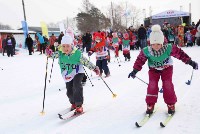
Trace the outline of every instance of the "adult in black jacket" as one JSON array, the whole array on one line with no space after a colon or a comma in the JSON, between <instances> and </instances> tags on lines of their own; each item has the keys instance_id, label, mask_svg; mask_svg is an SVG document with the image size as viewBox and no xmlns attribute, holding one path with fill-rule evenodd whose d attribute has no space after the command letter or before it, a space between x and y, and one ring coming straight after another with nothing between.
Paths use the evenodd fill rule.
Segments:
<instances>
[{"instance_id":1,"label":"adult in black jacket","mask_svg":"<svg viewBox=\"0 0 200 134\"><path fill-rule=\"evenodd\" d=\"M87 32L84 40L86 45L86 52L89 52L91 48L92 38L92 36L88 30Z\"/></svg>"},{"instance_id":2,"label":"adult in black jacket","mask_svg":"<svg viewBox=\"0 0 200 134\"><path fill-rule=\"evenodd\" d=\"M10 35L8 35L6 39L6 46L7 52L7 56L10 57L10 54L12 58L13 56L13 45L14 45Z\"/></svg>"},{"instance_id":3,"label":"adult in black jacket","mask_svg":"<svg viewBox=\"0 0 200 134\"><path fill-rule=\"evenodd\" d=\"M146 37L147 35L145 27L144 27L142 23L140 27L138 30L138 37L140 41L140 43L141 49L147 46L145 45L147 44L146 41Z\"/></svg>"},{"instance_id":4,"label":"adult in black jacket","mask_svg":"<svg viewBox=\"0 0 200 134\"><path fill-rule=\"evenodd\" d=\"M16 41L12 33L11 36L12 46L13 44L12 48L13 46L13 55L15 55L15 53Z\"/></svg>"},{"instance_id":5,"label":"adult in black jacket","mask_svg":"<svg viewBox=\"0 0 200 134\"><path fill-rule=\"evenodd\" d=\"M3 55L3 57L6 49L6 39L7 37L3 39L2 42Z\"/></svg>"},{"instance_id":6,"label":"adult in black jacket","mask_svg":"<svg viewBox=\"0 0 200 134\"><path fill-rule=\"evenodd\" d=\"M64 36L63 32L61 32L58 38L58 43L60 46L62 38Z\"/></svg>"},{"instance_id":7,"label":"adult in black jacket","mask_svg":"<svg viewBox=\"0 0 200 134\"><path fill-rule=\"evenodd\" d=\"M31 34L28 34L25 42L28 47L29 53L29 55L33 55L32 54L33 48L32 50L33 46L33 41L30 35Z\"/></svg>"}]
</instances>

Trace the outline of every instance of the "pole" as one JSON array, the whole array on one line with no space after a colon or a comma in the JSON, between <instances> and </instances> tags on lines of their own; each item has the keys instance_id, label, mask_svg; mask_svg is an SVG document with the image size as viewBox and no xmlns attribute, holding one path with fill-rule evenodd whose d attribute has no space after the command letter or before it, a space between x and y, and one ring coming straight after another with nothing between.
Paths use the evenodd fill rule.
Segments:
<instances>
[{"instance_id":1,"label":"pole","mask_svg":"<svg viewBox=\"0 0 200 134\"><path fill-rule=\"evenodd\" d=\"M184 6L180 6L180 11L182 11L182 7Z\"/></svg>"},{"instance_id":2,"label":"pole","mask_svg":"<svg viewBox=\"0 0 200 134\"><path fill-rule=\"evenodd\" d=\"M100 77L101 79L110 91L112 94L114 99L116 97L117 95L113 93L113 92L107 84L102 77L101 75Z\"/></svg>"},{"instance_id":3,"label":"pole","mask_svg":"<svg viewBox=\"0 0 200 134\"><path fill-rule=\"evenodd\" d=\"M43 102L43 108L41 114L42 115L43 115L45 114L44 109L45 104L44 106L45 102L46 86L46 82L47 78L47 73L48 69L47 71L48 67L48 58L47 56L46 66L45 79L44 93Z\"/></svg>"},{"instance_id":4,"label":"pole","mask_svg":"<svg viewBox=\"0 0 200 134\"><path fill-rule=\"evenodd\" d=\"M191 11L191 3L189 3L189 16L190 14L189 18L189 22L191 25L191 16L192 18L191 14L192 16Z\"/></svg>"},{"instance_id":5,"label":"pole","mask_svg":"<svg viewBox=\"0 0 200 134\"><path fill-rule=\"evenodd\" d=\"M68 27L68 16L67 18L67 29Z\"/></svg>"},{"instance_id":6,"label":"pole","mask_svg":"<svg viewBox=\"0 0 200 134\"><path fill-rule=\"evenodd\" d=\"M127 27L127 14L128 16L127 11L127 0L126 2L126 15L125 13L126 17L125 15L126 19L126 29Z\"/></svg>"},{"instance_id":7,"label":"pole","mask_svg":"<svg viewBox=\"0 0 200 134\"><path fill-rule=\"evenodd\" d=\"M22 0L23 11L24 15L24 19L26 22L26 16L25 9L24 0Z\"/></svg>"},{"instance_id":8,"label":"pole","mask_svg":"<svg viewBox=\"0 0 200 134\"><path fill-rule=\"evenodd\" d=\"M113 9L112 0L111 3L111 29L113 29Z\"/></svg>"},{"instance_id":9,"label":"pole","mask_svg":"<svg viewBox=\"0 0 200 134\"><path fill-rule=\"evenodd\" d=\"M53 58L52 66L50 75L49 84L51 80L51 77L53 69L54 62L55 58Z\"/></svg>"}]
</instances>

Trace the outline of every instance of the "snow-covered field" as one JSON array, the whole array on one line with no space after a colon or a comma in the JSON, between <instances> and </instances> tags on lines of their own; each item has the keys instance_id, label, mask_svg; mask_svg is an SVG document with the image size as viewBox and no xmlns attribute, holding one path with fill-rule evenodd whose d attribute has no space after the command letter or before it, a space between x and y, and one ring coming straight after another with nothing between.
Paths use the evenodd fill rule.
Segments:
<instances>
[{"instance_id":1,"label":"snow-covered field","mask_svg":"<svg viewBox=\"0 0 200 134\"><path fill-rule=\"evenodd\" d=\"M61 76L57 60L55 60L52 76L51 83L48 83L50 71L51 69L52 59L49 60L46 96L45 105L45 115L41 116L44 88L46 59L45 55L41 55L37 52L30 56L28 55L28 51L20 50L19 54L11 58L0 55L0 66L5 70L0 70L0 134L200 134L200 70L194 71L193 77L191 85L186 85L185 82L190 79L192 71L192 67L174 58L174 71L173 80L178 100L176 104L176 114L165 128L161 128L159 123L164 120L167 115L167 108L160 92L157 105L158 109L155 115L141 128L135 128L135 122L143 118L146 108L145 98L147 85L137 79L128 79L127 77L132 68L134 62L140 51L131 51L131 62L125 62L121 51L120 53L121 67L119 67L117 61L115 61L114 55L111 51L111 62L109 66L111 73L111 77L104 79L111 89L118 96L114 99L111 93L102 80L98 80L97 76L92 72L91 80L94 85L93 88L88 80L84 90L84 110L86 113L71 121L63 121L58 118L57 113L69 107L70 105L66 96L65 84ZM191 48L182 48L196 62L200 63L200 47L195 46ZM136 75L148 83L148 68L145 64L143 70ZM92 55L91 60L95 63L95 55ZM88 75L91 76L91 71L87 70ZM161 80L159 85L161 88Z\"/></svg>"}]
</instances>

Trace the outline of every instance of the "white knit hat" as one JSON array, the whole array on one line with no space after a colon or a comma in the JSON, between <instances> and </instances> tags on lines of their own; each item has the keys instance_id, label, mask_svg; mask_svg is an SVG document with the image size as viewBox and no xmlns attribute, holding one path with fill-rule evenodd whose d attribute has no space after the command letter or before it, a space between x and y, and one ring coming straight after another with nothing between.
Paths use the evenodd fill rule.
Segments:
<instances>
[{"instance_id":1,"label":"white knit hat","mask_svg":"<svg viewBox=\"0 0 200 134\"><path fill-rule=\"evenodd\" d=\"M61 42L61 44L68 44L72 45L73 44L73 40L71 36L67 34L63 36Z\"/></svg>"},{"instance_id":2,"label":"white knit hat","mask_svg":"<svg viewBox=\"0 0 200 134\"><path fill-rule=\"evenodd\" d=\"M150 44L163 44L164 42L164 36L162 30L161 32L161 28L160 25L153 25L151 29L152 31L150 34Z\"/></svg>"}]
</instances>

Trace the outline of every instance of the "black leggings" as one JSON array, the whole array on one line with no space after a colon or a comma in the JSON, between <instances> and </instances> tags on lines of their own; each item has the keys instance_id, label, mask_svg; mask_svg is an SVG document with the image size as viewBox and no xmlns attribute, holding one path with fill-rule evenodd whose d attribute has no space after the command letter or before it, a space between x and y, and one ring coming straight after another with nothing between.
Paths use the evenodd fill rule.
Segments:
<instances>
[{"instance_id":1,"label":"black leggings","mask_svg":"<svg viewBox=\"0 0 200 134\"><path fill-rule=\"evenodd\" d=\"M67 93L67 95L71 104L76 104L76 106L79 106L83 104L83 87L81 83L82 79L83 79L84 73L78 73L80 74L76 74L74 78L69 82L66 83Z\"/></svg>"}]
</instances>

